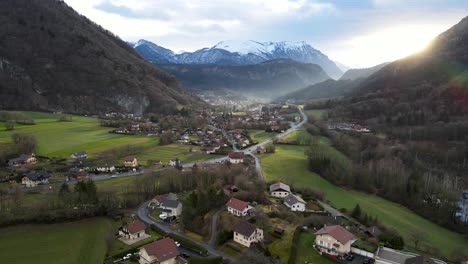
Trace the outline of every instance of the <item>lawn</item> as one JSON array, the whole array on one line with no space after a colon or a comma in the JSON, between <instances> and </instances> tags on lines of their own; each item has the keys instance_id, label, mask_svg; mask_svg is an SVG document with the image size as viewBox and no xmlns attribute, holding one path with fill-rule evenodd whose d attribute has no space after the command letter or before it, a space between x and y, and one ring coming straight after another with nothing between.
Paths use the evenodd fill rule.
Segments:
<instances>
[{"instance_id":1,"label":"lawn","mask_svg":"<svg viewBox=\"0 0 468 264\"><path fill-rule=\"evenodd\" d=\"M98 119L89 117L73 116L73 122L58 122L59 115L49 113L29 112L24 112L35 120L36 125L17 125L13 131L0 130L0 143L11 142L11 134L18 132L32 133L37 139L38 143L37 154L42 155L60 157L67 157L71 154L77 151L82 150L88 151L91 155L108 149L130 144L142 144L146 145L152 143L157 142L156 139L145 137L119 135L108 133L112 128L105 127L101 127Z\"/></svg>"},{"instance_id":2,"label":"lawn","mask_svg":"<svg viewBox=\"0 0 468 264\"><path fill-rule=\"evenodd\" d=\"M299 145L306 145L310 144L311 135L306 131L302 129L294 131L283 137L278 140L279 143L293 143L293 142Z\"/></svg>"},{"instance_id":3,"label":"lawn","mask_svg":"<svg viewBox=\"0 0 468 264\"><path fill-rule=\"evenodd\" d=\"M297 250L296 264L336 264L336 262L325 255L321 256L317 251L312 248L315 240L315 236L310 232L304 232L300 234Z\"/></svg>"},{"instance_id":4,"label":"lawn","mask_svg":"<svg viewBox=\"0 0 468 264\"><path fill-rule=\"evenodd\" d=\"M268 249L269 249L271 253L281 258L282 263L288 263L288 260L290 255L294 231L289 230L284 233L281 239L275 239L272 243L268 245Z\"/></svg>"},{"instance_id":5,"label":"lawn","mask_svg":"<svg viewBox=\"0 0 468 264\"><path fill-rule=\"evenodd\" d=\"M161 160L162 164L165 165L172 159L179 158L182 163L186 163L207 160L212 159L217 157L214 155L206 154L206 152L202 151L197 147L187 145L175 144L160 146L154 146L150 148L145 149L143 153L137 155L140 164L145 165L148 160ZM196 149L198 152L190 152L190 148Z\"/></svg>"},{"instance_id":6,"label":"lawn","mask_svg":"<svg viewBox=\"0 0 468 264\"><path fill-rule=\"evenodd\" d=\"M105 239L112 226L110 220L102 218L95 218L76 222L47 225L24 225L0 229L1 236L0 243L0 258L2 263L28 264L31 263L43 264L54 263L75 264L88 263L103 263L106 252L106 244Z\"/></svg>"},{"instance_id":7,"label":"lawn","mask_svg":"<svg viewBox=\"0 0 468 264\"><path fill-rule=\"evenodd\" d=\"M264 130L260 130L250 129L248 131L251 138L253 140L257 142L261 142L273 137L277 135L277 133L271 132L265 132Z\"/></svg>"},{"instance_id":8,"label":"lawn","mask_svg":"<svg viewBox=\"0 0 468 264\"><path fill-rule=\"evenodd\" d=\"M377 218L388 227L392 227L402 234L408 244L410 244L409 235L412 231L425 233L427 238L425 244L430 244L440 250L446 256L450 256L454 250L460 249L468 254L468 241L464 239L462 235L452 232L429 221L417 215L405 207L376 196L354 191L346 190L334 185L307 169L307 162L304 153L305 147L299 146L285 146L277 145L275 154L268 154L260 155L263 173L267 180L281 180L294 186L307 187L313 188L324 192L331 205L337 208L343 208L352 209L358 202L364 211Z\"/></svg>"}]
</instances>

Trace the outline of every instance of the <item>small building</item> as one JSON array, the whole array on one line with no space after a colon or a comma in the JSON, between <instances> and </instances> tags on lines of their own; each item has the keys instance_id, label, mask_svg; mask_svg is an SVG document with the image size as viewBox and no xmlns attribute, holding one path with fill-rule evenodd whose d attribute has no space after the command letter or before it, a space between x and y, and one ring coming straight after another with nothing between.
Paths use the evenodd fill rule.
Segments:
<instances>
[{"instance_id":1,"label":"small building","mask_svg":"<svg viewBox=\"0 0 468 264\"><path fill-rule=\"evenodd\" d=\"M229 152L228 156L230 163L234 164L238 164L243 163L244 159L244 153L242 152L236 152L232 151L230 152Z\"/></svg>"},{"instance_id":2,"label":"small building","mask_svg":"<svg viewBox=\"0 0 468 264\"><path fill-rule=\"evenodd\" d=\"M145 231L146 227L144 223L140 220L136 220L124 226L119 229L119 236L123 237L125 239L132 240L136 240L143 237L146 237L146 233Z\"/></svg>"},{"instance_id":3,"label":"small building","mask_svg":"<svg viewBox=\"0 0 468 264\"><path fill-rule=\"evenodd\" d=\"M253 207L249 205L249 203L235 198L231 198L226 204L228 212L236 216L247 216L252 209L253 211Z\"/></svg>"},{"instance_id":4,"label":"small building","mask_svg":"<svg viewBox=\"0 0 468 264\"><path fill-rule=\"evenodd\" d=\"M138 162L136 157L134 156L128 156L124 158L124 166L127 167L133 167L133 168L138 166Z\"/></svg>"},{"instance_id":5,"label":"small building","mask_svg":"<svg viewBox=\"0 0 468 264\"><path fill-rule=\"evenodd\" d=\"M215 154L216 152L220 147L207 147L205 148L206 154Z\"/></svg>"},{"instance_id":6,"label":"small building","mask_svg":"<svg viewBox=\"0 0 468 264\"><path fill-rule=\"evenodd\" d=\"M364 231L367 235L373 237L378 238L381 234L382 236L382 231L376 226L373 226L366 228Z\"/></svg>"},{"instance_id":7,"label":"small building","mask_svg":"<svg viewBox=\"0 0 468 264\"><path fill-rule=\"evenodd\" d=\"M153 209L158 208L162 205L163 200L178 200L178 198L177 194L173 193L167 193L169 194L159 195L156 196L149 202L148 207Z\"/></svg>"},{"instance_id":8,"label":"small building","mask_svg":"<svg viewBox=\"0 0 468 264\"><path fill-rule=\"evenodd\" d=\"M77 152L76 152L70 155L70 158L73 159L86 159L87 157L87 152L85 151L79 151Z\"/></svg>"},{"instance_id":9,"label":"small building","mask_svg":"<svg viewBox=\"0 0 468 264\"><path fill-rule=\"evenodd\" d=\"M233 240L241 245L246 247L250 247L252 243L257 243L262 242L264 238L262 229L256 227L256 226L245 221L238 221L233 227Z\"/></svg>"},{"instance_id":10,"label":"small building","mask_svg":"<svg viewBox=\"0 0 468 264\"><path fill-rule=\"evenodd\" d=\"M173 167L177 167L180 166L180 161L177 157L176 159L173 159L168 162L168 165Z\"/></svg>"},{"instance_id":11,"label":"small building","mask_svg":"<svg viewBox=\"0 0 468 264\"><path fill-rule=\"evenodd\" d=\"M20 157L8 160L8 165L14 167L18 167L24 165L28 165L36 163L37 161L35 154L24 154L20 155Z\"/></svg>"},{"instance_id":12,"label":"small building","mask_svg":"<svg viewBox=\"0 0 468 264\"><path fill-rule=\"evenodd\" d=\"M286 206L292 211L299 211L304 212L306 208L306 203L302 198L298 196L293 194L289 194L289 195L285 197L283 201Z\"/></svg>"},{"instance_id":13,"label":"small building","mask_svg":"<svg viewBox=\"0 0 468 264\"><path fill-rule=\"evenodd\" d=\"M97 172L104 173L111 173L115 171L116 170L115 166L110 166L106 164L106 165L97 166L93 169Z\"/></svg>"},{"instance_id":14,"label":"small building","mask_svg":"<svg viewBox=\"0 0 468 264\"><path fill-rule=\"evenodd\" d=\"M316 232L315 245L323 252L330 255L335 255L346 254L351 251L351 246L355 241L354 235L338 224L334 226L328 226L321 229Z\"/></svg>"},{"instance_id":15,"label":"small building","mask_svg":"<svg viewBox=\"0 0 468 264\"><path fill-rule=\"evenodd\" d=\"M139 261L140 264L154 264L158 263L165 264L176 264L178 260L176 260L180 253L175 242L172 238L163 238L163 239L155 241L141 248L139 251L140 260Z\"/></svg>"},{"instance_id":16,"label":"small building","mask_svg":"<svg viewBox=\"0 0 468 264\"><path fill-rule=\"evenodd\" d=\"M88 180L90 177L89 178L89 173L81 168L75 167L71 168L70 168L67 174L67 175L69 178L73 178L78 181Z\"/></svg>"},{"instance_id":17,"label":"small building","mask_svg":"<svg viewBox=\"0 0 468 264\"><path fill-rule=\"evenodd\" d=\"M375 263L378 264L446 264L446 262L438 259L430 258L426 256L419 256L413 253L406 252L393 249L385 247L379 247L375 255Z\"/></svg>"},{"instance_id":18,"label":"small building","mask_svg":"<svg viewBox=\"0 0 468 264\"><path fill-rule=\"evenodd\" d=\"M29 188L30 187L35 187L39 185L47 184L50 176L48 175L50 174L45 171L36 171L25 174L22 178L22 184Z\"/></svg>"},{"instance_id":19,"label":"small building","mask_svg":"<svg viewBox=\"0 0 468 264\"><path fill-rule=\"evenodd\" d=\"M290 186L280 182L272 184L269 188L270 194L270 195L274 197L283 198L287 196L291 193Z\"/></svg>"}]
</instances>

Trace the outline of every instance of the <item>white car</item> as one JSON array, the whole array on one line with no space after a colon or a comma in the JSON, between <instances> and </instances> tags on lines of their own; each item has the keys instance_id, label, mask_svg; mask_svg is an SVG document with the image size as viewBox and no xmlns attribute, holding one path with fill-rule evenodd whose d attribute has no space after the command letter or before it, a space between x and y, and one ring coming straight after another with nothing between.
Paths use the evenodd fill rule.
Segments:
<instances>
[{"instance_id":1,"label":"white car","mask_svg":"<svg viewBox=\"0 0 468 264\"><path fill-rule=\"evenodd\" d=\"M167 219L167 215L163 214L160 214L159 217L162 221L163 220Z\"/></svg>"},{"instance_id":2,"label":"white car","mask_svg":"<svg viewBox=\"0 0 468 264\"><path fill-rule=\"evenodd\" d=\"M180 247L181 244L180 243L176 241L175 243L177 247Z\"/></svg>"}]
</instances>

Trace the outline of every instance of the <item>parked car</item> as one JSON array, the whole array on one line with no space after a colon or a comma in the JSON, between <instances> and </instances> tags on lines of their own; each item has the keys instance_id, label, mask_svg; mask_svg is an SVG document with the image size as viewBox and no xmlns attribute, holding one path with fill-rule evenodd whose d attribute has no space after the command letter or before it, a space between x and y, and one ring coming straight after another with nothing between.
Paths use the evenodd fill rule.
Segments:
<instances>
[{"instance_id":1,"label":"parked car","mask_svg":"<svg viewBox=\"0 0 468 264\"><path fill-rule=\"evenodd\" d=\"M163 214L160 214L159 217L161 220L166 220L167 219L167 215Z\"/></svg>"},{"instance_id":2,"label":"parked car","mask_svg":"<svg viewBox=\"0 0 468 264\"><path fill-rule=\"evenodd\" d=\"M347 261L350 261L354 260L354 255L353 254L349 254L346 258Z\"/></svg>"},{"instance_id":3,"label":"parked car","mask_svg":"<svg viewBox=\"0 0 468 264\"><path fill-rule=\"evenodd\" d=\"M370 264L371 262L372 261L368 258L366 258L363 260L363 264Z\"/></svg>"},{"instance_id":4,"label":"parked car","mask_svg":"<svg viewBox=\"0 0 468 264\"><path fill-rule=\"evenodd\" d=\"M180 243L176 241L175 243L177 247L180 247L181 244Z\"/></svg>"}]
</instances>

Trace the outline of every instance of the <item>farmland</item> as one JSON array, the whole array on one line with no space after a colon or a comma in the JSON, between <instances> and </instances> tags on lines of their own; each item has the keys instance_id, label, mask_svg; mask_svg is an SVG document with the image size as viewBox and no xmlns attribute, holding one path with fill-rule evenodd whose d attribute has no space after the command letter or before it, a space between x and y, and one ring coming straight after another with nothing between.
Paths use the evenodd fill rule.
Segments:
<instances>
[{"instance_id":1,"label":"farmland","mask_svg":"<svg viewBox=\"0 0 468 264\"><path fill-rule=\"evenodd\" d=\"M428 235L423 243L424 246L432 245L434 247L439 249L443 255L448 256L455 250L463 250L468 254L468 244L462 235L457 234L435 224L417 215L405 207L376 196L360 192L342 189L330 183L316 174L308 170L306 158L304 154L305 147L299 146L277 146L276 153L261 155L260 157L263 173L268 180L281 180L294 186L307 187L313 188L321 191L325 193L325 198L333 207L352 209L358 202L363 210L376 217L386 226L396 229L405 239L409 243L409 237L412 232L420 232ZM326 145L327 141L322 140ZM341 155L338 151L336 154Z\"/></svg>"},{"instance_id":2,"label":"farmland","mask_svg":"<svg viewBox=\"0 0 468 264\"><path fill-rule=\"evenodd\" d=\"M4 228L0 230L2 237L0 241L0 258L2 263L14 263L18 264L27 263L59 263L69 264L78 263L103 263L106 250L106 244L105 240L111 228L111 221L101 218L96 218L77 222L47 225L27 225Z\"/></svg>"},{"instance_id":3,"label":"farmland","mask_svg":"<svg viewBox=\"0 0 468 264\"><path fill-rule=\"evenodd\" d=\"M251 139L257 142L261 142L266 140L277 135L277 133L269 132L267 132L263 130L259 130L251 129L252 130L248 130L250 135Z\"/></svg>"}]
</instances>

